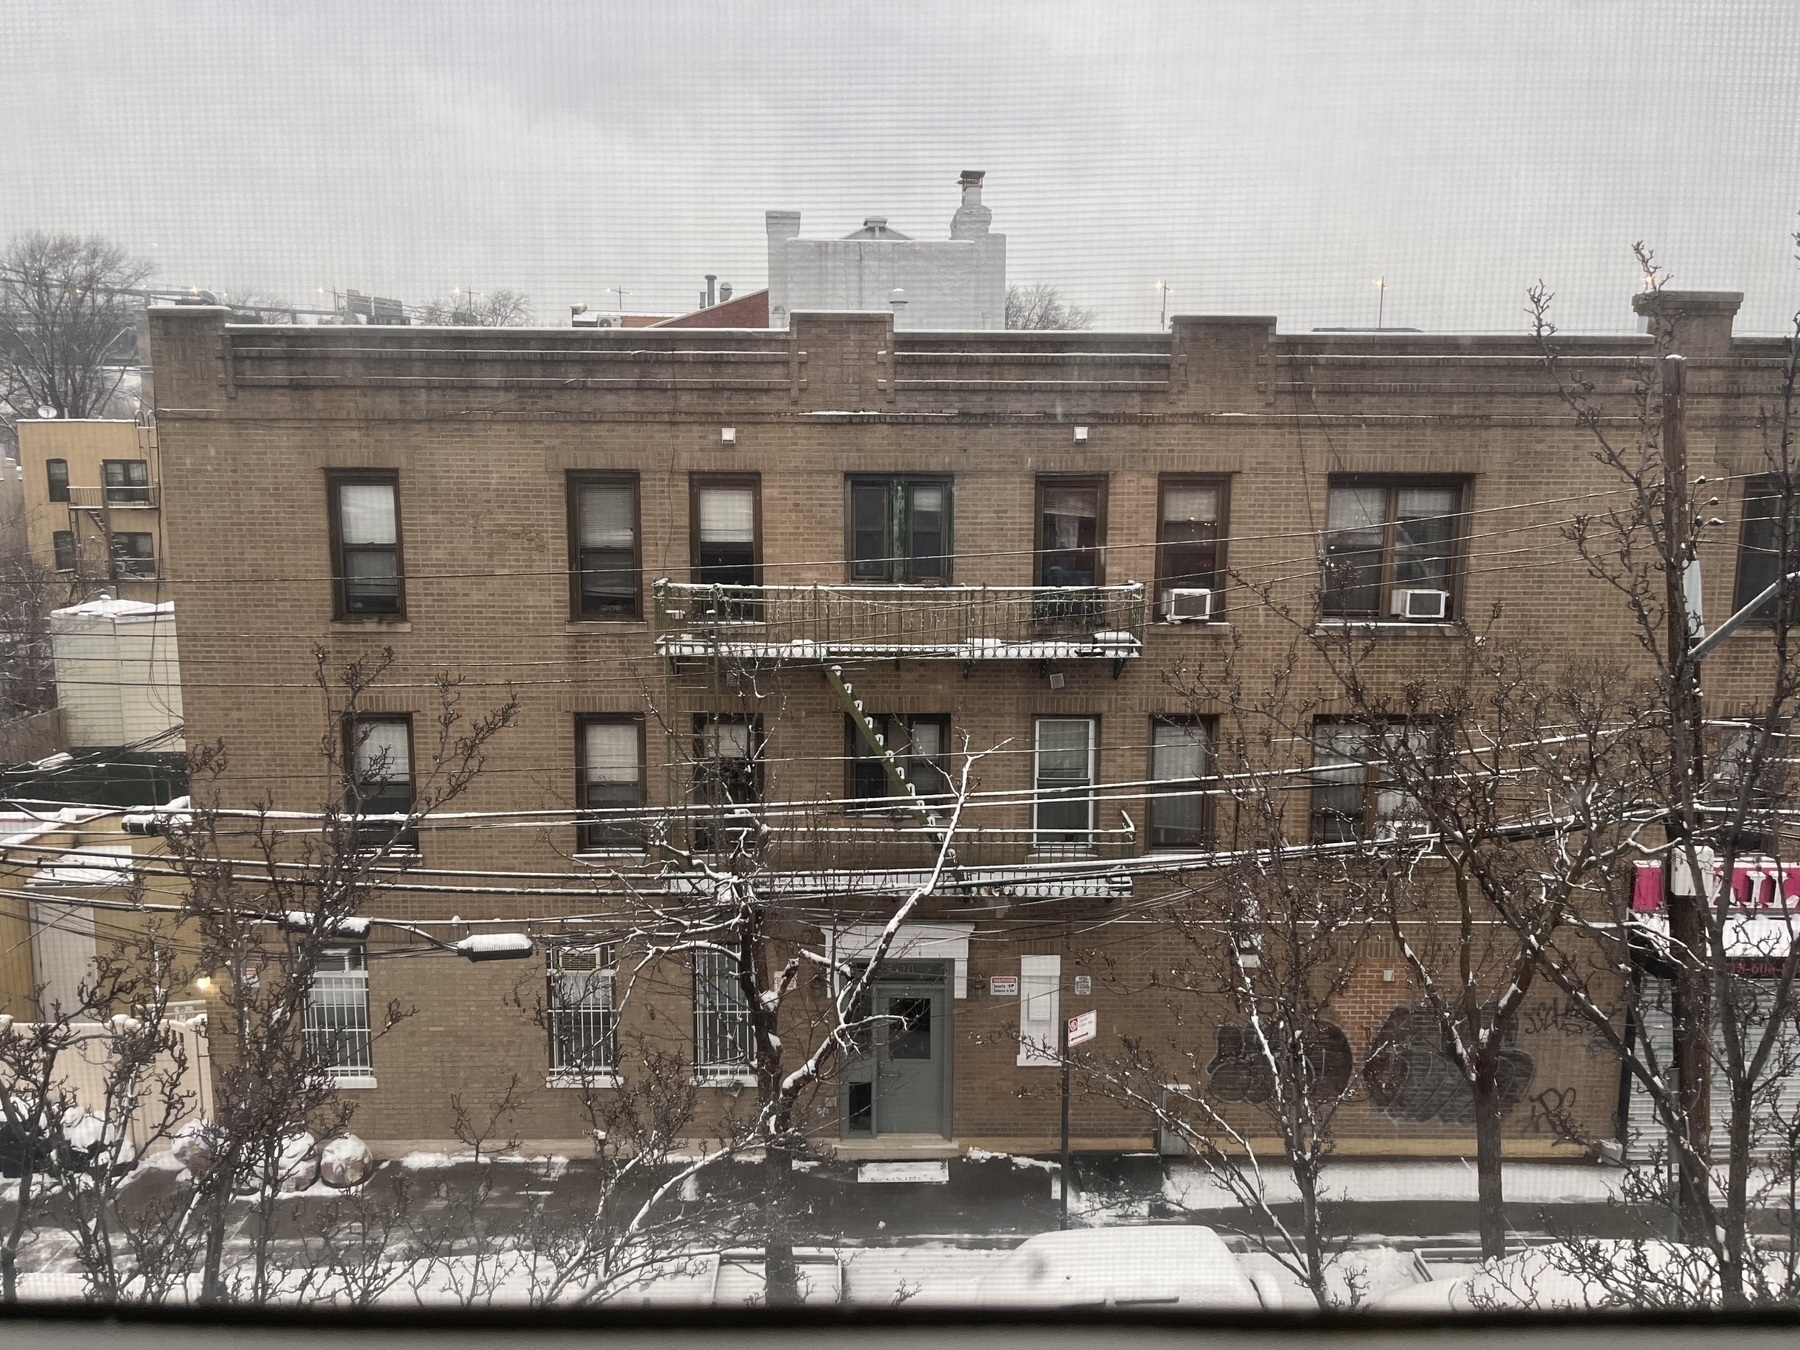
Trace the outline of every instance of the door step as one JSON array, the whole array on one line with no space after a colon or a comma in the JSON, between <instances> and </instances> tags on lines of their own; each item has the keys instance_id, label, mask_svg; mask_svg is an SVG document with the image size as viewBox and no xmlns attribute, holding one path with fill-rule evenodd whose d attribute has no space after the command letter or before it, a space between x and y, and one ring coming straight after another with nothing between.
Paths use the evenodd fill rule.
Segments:
<instances>
[{"instance_id":1,"label":"door step","mask_svg":"<svg viewBox=\"0 0 1800 1350\"><path fill-rule=\"evenodd\" d=\"M955 1141L938 1135L916 1134L888 1134L869 1139L838 1140L834 1145L837 1157L848 1160L863 1161L889 1160L900 1161L948 1160L962 1156L963 1148Z\"/></svg>"}]
</instances>

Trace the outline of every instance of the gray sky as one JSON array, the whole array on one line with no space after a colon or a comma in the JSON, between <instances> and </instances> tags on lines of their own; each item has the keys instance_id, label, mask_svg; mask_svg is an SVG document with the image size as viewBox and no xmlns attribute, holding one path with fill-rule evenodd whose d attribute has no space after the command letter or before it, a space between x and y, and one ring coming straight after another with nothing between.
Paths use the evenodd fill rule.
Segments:
<instances>
[{"instance_id":1,"label":"gray sky","mask_svg":"<svg viewBox=\"0 0 1800 1350\"><path fill-rule=\"evenodd\" d=\"M1556 289L1565 328L1631 330L1632 241L1651 240L1679 286L1744 290L1739 331L1781 331L1800 300L1792 234L1800 204L1800 7L1791 0L1547 0L1543 3L1046 2L594 0L590 3L259 0L6 0L0 7L0 119L11 149L0 185L0 235L28 227L103 232L154 259L164 282L274 292L303 305L336 286L422 299L460 286L525 290L543 322L565 322L569 302L651 309L688 308L710 270L745 291L765 282L764 209L800 209L806 235L841 235L875 213L916 238L946 235L960 169L986 169L995 229L1008 234L1010 280L1053 282L1112 327L1155 327L1162 279L1176 313L1274 313L1286 329L1376 321L1376 277L1388 279L1386 322L1434 329L1519 330L1525 288L1540 275Z\"/></svg>"}]
</instances>

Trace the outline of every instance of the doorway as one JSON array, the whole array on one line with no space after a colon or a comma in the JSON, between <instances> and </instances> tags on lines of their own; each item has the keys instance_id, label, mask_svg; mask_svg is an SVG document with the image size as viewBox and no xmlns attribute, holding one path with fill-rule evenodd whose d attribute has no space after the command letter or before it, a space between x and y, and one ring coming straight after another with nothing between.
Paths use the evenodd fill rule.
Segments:
<instances>
[{"instance_id":1,"label":"doorway","mask_svg":"<svg viewBox=\"0 0 1800 1350\"><path fill-rule=\"evenodd\" d=\"M866 1005L857 1012L872 1021L861 1041L865 1053L849 1066L843 1088L842 1126L845 1138L868 1138L889 1135L951 1135L950 994L946 962L913 962L891 964L873 984Z\"/></svg>"}]
</instances>

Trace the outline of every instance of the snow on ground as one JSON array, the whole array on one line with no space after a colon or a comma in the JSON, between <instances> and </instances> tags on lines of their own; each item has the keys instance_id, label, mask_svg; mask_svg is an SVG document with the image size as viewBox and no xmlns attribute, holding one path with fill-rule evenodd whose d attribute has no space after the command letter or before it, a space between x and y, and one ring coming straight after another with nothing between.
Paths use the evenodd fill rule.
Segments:
<instances>
[{"instance_id":1,"label":"snow on ground","mask_svg":"<svg viewBox=\"0 0 1800 1350\"><path fill-rule=\"evenodd\" d=\"M1352 1279L1360 1289L1360 1301L1365 1304L1417 1285L1426 1279L1411 1252L1385 1246L1346 1250L1327 1270L1327 1290L1337 1306L1349 1306ZM1238 1253L1238 1262L1265 1288L1279 1288L1284 1310L1315 1309L1316 1301L1303 1282L1269 1254L1255 1251Z\"/></svg>"},{"instance_id":2,"label":"snow on ground","mask_svg":"<svg viewBox=\"0 0 1800 1350\"><path fill-rule=\"evenodd\" d=\"M1477 1202L1476 1166L1470 1162L1341 1162L1326 1166L1322 1185L1331 1199L1346 1202ZM1588 1164L1507 1163L1502 1172L1508 1206L1602 1203L1618 1197L1621 1172ZM1174 1163L1167 1169L1162 1192L1167 1201L1192 1212L1237 1208L1239 1204L1196 1163ZM1265 1167L1263 1174L1270 1203L1292 1203L1298 1199L1291 1176L1283 1167Z\"/></svg>"}]
</instances>

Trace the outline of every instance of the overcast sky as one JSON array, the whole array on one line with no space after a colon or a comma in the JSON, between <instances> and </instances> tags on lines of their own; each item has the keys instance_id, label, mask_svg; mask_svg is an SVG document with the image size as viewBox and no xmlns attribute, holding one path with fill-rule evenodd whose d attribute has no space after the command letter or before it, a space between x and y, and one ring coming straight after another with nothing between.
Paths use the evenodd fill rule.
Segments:
<instances>
[{"instance_id":1,"label":"overcast sky","mask_svg":"<svg viewBox=\"0 0 1800 1350\"><path fill-rule=\"evenodd\" d=\"M1792 234L1800 204L1800 4L1555 0L1539 3L1288 3L1283 0L999 4L997 0L502 3L0 0L1 234L28 228L104 232L154 260L164 283L271 292L303 305L344 286L420 300L460 287L522 289L543 322L566 323L571 302L667 311L689 307L710 271L744 291L765 283L764 210L799 209L805 235L841 236L875 213L915 237L945 237L962 168L985 169L995 229L1009 236L1009 280L1053 282L1112 327L1155 327L1163 280L1174 312L1276 314L1286 329L1376 322L1377 277L1387 278L1386 322L1441 330L1518 331L1525 287L1541 276L1557 291L1566 328L1631 330L1632 241L1653 241L1678 286L1746 291L1739 331L1780 331L1800 301Z\"/></svg>"}]
</instances>

